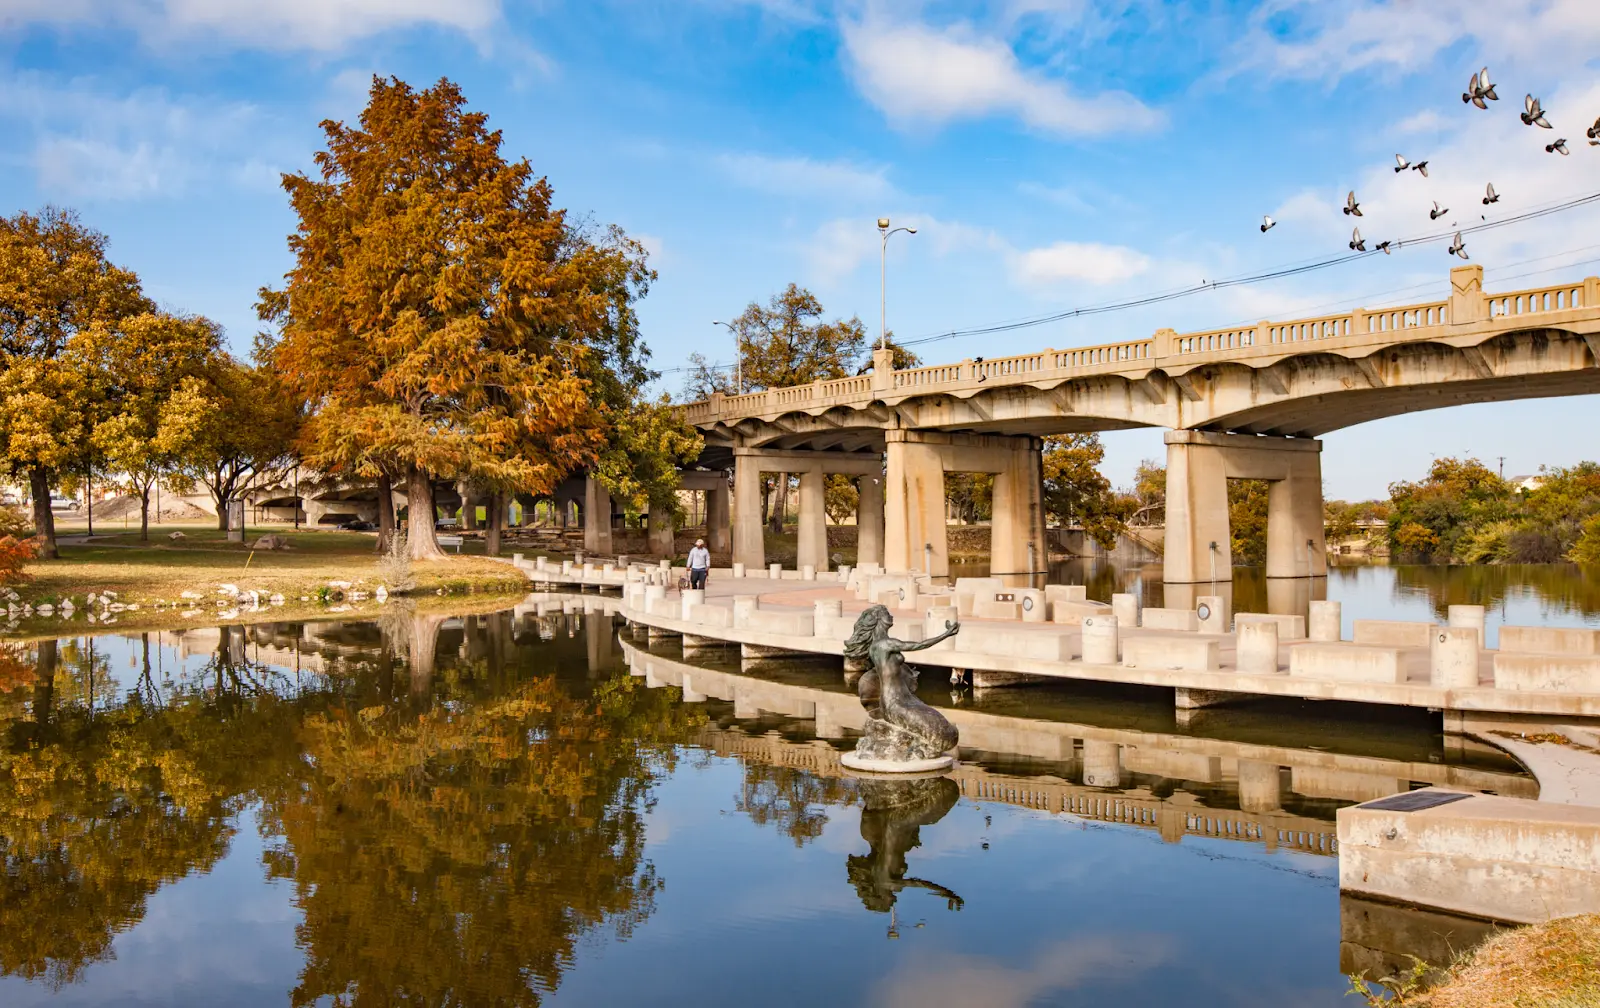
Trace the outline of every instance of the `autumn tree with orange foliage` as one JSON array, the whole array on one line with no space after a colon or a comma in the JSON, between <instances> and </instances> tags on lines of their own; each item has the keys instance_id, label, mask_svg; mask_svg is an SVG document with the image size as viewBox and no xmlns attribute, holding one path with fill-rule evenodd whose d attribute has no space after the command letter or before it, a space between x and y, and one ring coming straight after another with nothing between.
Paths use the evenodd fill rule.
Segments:
<instances>
[{"instance_id":1,"label":"autumn tree with orange foliage","mask_svg":"<svg viewBox=\"0 0 1600 1008\"><path fill-rule=\"evenodd\" d=\"M285 175L282 182L301 223L288 242L297 259L281 290L262 289L258 313L279 328L270 356L278 372L315 412L302 443L309 464L368 475L391 467L404 473L410 515L409 540L413 559L443 559L433 531L432 480L465 479L496 492L548 493L567 474L594 461L609 444L611 411L621 408L648 378L630 304L651 280L642 247L613 228L596 239L552 206L552 187L523 160L507 162L484 114L467 111L460 89L448 79L419 92L398 79L373 78L367 107L356 126L325 120L326 149L316 154L319 176Z\"/></svg>"}]
</instances>

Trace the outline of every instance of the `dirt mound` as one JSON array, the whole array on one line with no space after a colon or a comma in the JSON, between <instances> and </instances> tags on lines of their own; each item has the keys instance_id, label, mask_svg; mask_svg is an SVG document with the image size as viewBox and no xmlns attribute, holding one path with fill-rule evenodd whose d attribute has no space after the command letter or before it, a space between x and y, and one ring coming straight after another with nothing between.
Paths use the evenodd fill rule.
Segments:
<instances>
[{"instance_id":1,"label":"dirt mound","mask_svg":"<svg viewBox=\"0 0 1600 1008\"><path fill-rule=\"evenodd\" d=\"M156 500L152 496L150 519L152 523L179 521L191 521L211 517L208 513L180 498L174 498L164 494L161 499L158 513ZM95 521L120 521L126 518L130 521L137 521L140 513L140 498L130 495L121 495L104 501L96 502L93 507L93 517ZM57 512L58 517L82 522L88 517L83 508L78 510Z\"/></svg>"}]
</instances>

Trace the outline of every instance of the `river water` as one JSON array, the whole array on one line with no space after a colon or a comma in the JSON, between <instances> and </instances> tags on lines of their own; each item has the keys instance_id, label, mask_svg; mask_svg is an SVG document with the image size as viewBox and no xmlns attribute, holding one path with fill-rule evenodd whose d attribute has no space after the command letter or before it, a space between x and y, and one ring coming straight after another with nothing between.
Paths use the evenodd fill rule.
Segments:
<instances>
[{"instance_id":1,"label":"river water","mask_svg":"<svg viewBox=\"0 0 1600 1008\"><path fill-rule=\"evenodd\" d=\"M1437 959L1481 936L1483 926L1340 897L1334 819L1338 807L1429 781L1536 797L1534 780L1496 750L1449 743L1424 712L1266 701L1177 723L1169 693L1087 685L972 692L924 676L921 693L963 726L962 766L949 778L885 784L851 776L837 765L850 737L817 738L817 692L845 692L836 663L741 663L734 652L692 662L698 699L673 686L687 667L677 641L649 641L606 616L590 598L530 600L513 610L448 617L395 609L379 623L285 623L10 644L0 651L0 1005L882 1005L912 1008L1060 1005L1346 1005L1347 970L1386 971L1410 952ZM1361 613L1424 617L1462 592L1487 592L1514 622L1539 613L1570 622L1595 619L1582 590L1515 576L1443 589L1390 568L1336 571L1327 591ZM1097 572L1096 588L1139 586L1139 572Z\"/></svg>"}]
</instances>

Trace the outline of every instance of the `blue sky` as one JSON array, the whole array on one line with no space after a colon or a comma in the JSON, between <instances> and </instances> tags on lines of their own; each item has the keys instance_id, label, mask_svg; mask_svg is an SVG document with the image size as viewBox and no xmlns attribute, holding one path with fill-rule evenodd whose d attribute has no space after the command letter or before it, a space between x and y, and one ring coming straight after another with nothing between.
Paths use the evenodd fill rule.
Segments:
<instances>
[{"instance_id":1,"label":"blue sky","mask_svg":"<svg viewBox=\"0 0 1600 1008\"><path fill-rule=\"evenodd\" d=\"M710 325L794 281L812 288L831 312L878 325L878 215L920 229L890 242L889 326L905 339L1137 295L1343 251L1350 221L1337 211L1348 188L1362 191L1369 239L1434 232L1425 213L1435 198L1472 221L1486 180L1503 192L1502 213L1600 189L1600 153L1582 135L1600 111L1600 5L1589 0L1201 3L998 0L988 3L679 0L675 2L456 0L0 0L0 189L4 214L50 202L77 207L166 306L220 320L239 349L249 346L255 290L285 272L290 218L277 174L309 167L323 117L354 118L373 72L423 84L448 75L504 134L507 155L528 157L570 210L622 226L650 247L660 279L640 310L657 368L676 369L693 350L730 361L727 332ZM918 348L930 362L1088 344L1364 305L1368 308L1444 297L1450 261L1434 244L1283 281L1205 294L1143 309ZM1326 489L1337 497L1380 496L1389 481L1418 476L1434 454L1473 453L1511 474L1595 456L1596 398L1447 409L1367 424L1325 438ZM1495 291L1600 273L1600 210L1586 209L1473 237L1468 249ZM1138 459L1162 454L1159 431L1107 434L1109 475L1125 483ZM1524 128L1515 117L1524 91L1540 95L1573 155L1546 155L1547 133ZM1469 73L1491 64L1503 99L1481 113L1458 99ZM1431 160L1430 178L1390 171L1394 152ZM1264 212L1281 221L1267 236L1256 229Z\"/></svg>"}]
</instances>

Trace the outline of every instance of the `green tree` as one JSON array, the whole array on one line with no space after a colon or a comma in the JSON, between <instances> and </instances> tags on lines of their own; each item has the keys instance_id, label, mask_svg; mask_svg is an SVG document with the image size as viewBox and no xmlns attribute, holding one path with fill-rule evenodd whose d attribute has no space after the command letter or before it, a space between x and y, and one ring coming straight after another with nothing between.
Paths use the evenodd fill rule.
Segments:
<instances>
[{"instance_id":1,"label":"green tree","mask_svg":"<svg viewBox=\"0 0 1600 1008\"><path fill-rule=\"evenodd\" d=\"M1134 484L1131 493L1136 507L1128 522L1134 525L1163 525L1165 521L1166 470L1163 465L1153 459L1145 459L1140 462L1135 472Z\"/></svg>"},{"instance_id":2,"label":"green tree","mask_svg":"<svg viewBox=\"0 0 1600 1008\"><path fill-rule=\"evenodd\" d=\"M255 490L279 484L296 463L293 448L303 419L297 403L271 365L245 365L224 354L217 354L208 370L204 384L185 383L172 407L187 416L188 433L173 482L180 487L197 483L206 487L215 504L220 530L230 529L229 505Z\"/></svg>"},{"instance_id":3,"label":"green tree","mask_svg":"<svg viewBox=\"0 0 1600 1008\"><path fill-rule=\"evenodd\" d=\"M1415 482L1400 482L1391 485L1390 540L1395 551L1422 558L1447 560L1458 556L1458 548L1473 529L1511 517L1515 496L1506 482L1478 460L1446 457L1433 461L1425 479Z\"/></svg>"},{"instance_id":4,"label":"green tree","mask_svg":"<svg viewBox=\"0 0 1600 1008\"><path fill-rule=\"evenodd\" d=\"M27 478L33 508L35 533L41 541L40 556L48 560L58 556L49 497L62 471L81 471L89 460L93 381L80 370L86 357L70 353L75 338L96 323L111 324L122 318L155 309L142 293L135 273L112 265L106 258L107 237L83 225L75 212L48 206L38 214L23 212L0 220L0 465Z\"/></svg>"},{"instance_id":5,"label":"green tree","mask_svg":"<svg viewBox=\"0 0 1600 1008\"><path fill-rule=\"evenodd\" d=\"M1042 457L1043 489L1045 512L1063 527L1081 527L1105 549L1113 549L1134 510L1132 502L1114 493L1110 482L1098 469L1105 455L1103 443L1097 433L1079 433L1046 439Z\"/></svg>"},{"instance_id":6,"label":"green tree","mask_svg":"<svg viewBox=\"0 0 1600 1008\"><path fill-rule=\"evenodd\" d=\"M1264 480L1228 480L1231 561L1236 565L1259 566L1265 563L1267 539L1269 482Z\"/></svg>"},{"instance_id":7,"label":"green tree","mask_svg":"<svg viewBox=\"0 0 1600 1008\"><path fill-rule=\"evenodd\" d=\"M763 306L753 301L732 323L744 352L744 381L751 390L781 387L849 376L854 371L850 363L859 359L868 348L868 336L859 318L823 322L824 307L812 293L792 283Z\"/></svg>"},{"instance_id":8,"label":"green tree","mask_svg":"<svg viewBox=\"0 0 1600 1008\"><path fill-rule=\"evenodd\" d=\"M96 399L104 405L92 433L93 444L115 473L120 473L128 489L140 499L140 539L148 542L150 494L157 480L175 471L195 444L195 438L210 411L203 394L206 373L215 365L222 344L220 327L202 317L184 318L163 313L147 313L125 319L113 328L100 322L80 337L92 359L92 371L99 378Z\"/></svg>"}]
</instances>

